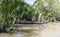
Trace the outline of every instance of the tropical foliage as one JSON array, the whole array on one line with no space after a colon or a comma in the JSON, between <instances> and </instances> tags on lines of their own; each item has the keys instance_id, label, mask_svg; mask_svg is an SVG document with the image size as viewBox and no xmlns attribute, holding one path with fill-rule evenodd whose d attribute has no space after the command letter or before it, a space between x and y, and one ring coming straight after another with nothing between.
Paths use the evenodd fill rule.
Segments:
<instances>
[{"instance_id":1,"label":"tropical foliage","mask_svg":"<svg viewBox=\"0 0 60 37\"><path fill-rule=\"evenodd\" d=\"M12 31L13 24L14 24L17 19L24 20L30 20L31 21L33 19L34 15L34 11L35 11L33 7L34 6L32 6L28 4L23 0L0 0L0 18L1 16L0 21L0 29L3 31L7 31L7 32L11 30Z\"/></svg>"},{"instance_id":2,"label":"tropical foliage","mask_svg":"<svg viewBox=\"0 0 60 37\"><path fill-rule=\"evenodd\" d=\"M46 19L50 21L55 21L60 19L60 1L59 0L58 1L57 0L36 0L36 2L35 2L35 7L37 9L38 16L37 17L41 17L39 19L45 19L46 20ZM39 16L41 14L41 16ZM39 14L39 13L41 13Z\"/></svg>"},{"instance_id":3,"label":"tropical foliage","mask_svg":"<svg viewBox=\"0 0 60 37\"><path fill-rule=\"evenodd\" d=\"M1 16L0 20L1 18L0 22L1 30L6 31L10 31L8 30L12 28L10 28L14 23L12 22L15 22L16 18L23 19L24 18L25 20L25 18L28 19L33 18L31 16L33 15L30 16L29 14L30 18L26 15L29 13L32 14L32 11L34 11L29 8L31 8L28 4L23 1L25 0L0 0L0 16ZM23 16L24 16L25 17L23 17ZM26 18L26 17L27 17L28 18ZM31 12L31 13L30 13L30 12Z\"/></svg>"},{"instance_id":4,"label":"tropical foliage","mask_svg":"<svg viewBox=\"0 0 60 37\"><path fill-rule=\"evenodd\" d=\"M13 25L17 19L22 20L33 21L34 20L39 22L40 20L44 20L53 21L60 20L60 1L58 0L59 1L55 0L36 0L34 4L32 5L27 4L24 0L0 0L0 31L4 31L8 32L13 30Z\"/></svg>"}]
</instances>

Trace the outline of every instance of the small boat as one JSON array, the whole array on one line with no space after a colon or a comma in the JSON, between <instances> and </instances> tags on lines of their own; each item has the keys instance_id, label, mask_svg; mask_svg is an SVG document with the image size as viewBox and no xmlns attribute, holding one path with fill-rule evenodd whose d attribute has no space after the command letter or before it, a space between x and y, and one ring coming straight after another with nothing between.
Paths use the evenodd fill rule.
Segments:
<instances>
[{"instance_id":1,"label":"small boat","mask_svg":"<svg viewBox=\"0 0 60 37\"><path fill-rule=\"evenodd\" d=\"M19 20L21 21L16 21L15 24L43 24L49 22L45 20L43 21L25 21Z\"/></svg>"}]
</instances>

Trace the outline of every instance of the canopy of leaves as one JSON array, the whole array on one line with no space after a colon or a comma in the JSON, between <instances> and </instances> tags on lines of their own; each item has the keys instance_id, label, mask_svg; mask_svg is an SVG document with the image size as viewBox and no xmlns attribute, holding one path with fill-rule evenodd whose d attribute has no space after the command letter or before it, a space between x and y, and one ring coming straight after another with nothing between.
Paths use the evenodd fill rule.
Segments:
<instances>
[{"instance_id":1,"label":"canopy of leaves","mask_svg":"<svg viewBox=\"0 0 60 37\"><path fill-rule=\"evenodd\" d=\"M42 19L44 19L53 20L57 18L60 18L60 1L58 0L59 1L55 0L36 0L35 5L38 12L36 12L42 14L41 16L43 17L38 16ZM40 14L38 14L38 15L39 15Z\"/></svg>"}]
</instances>

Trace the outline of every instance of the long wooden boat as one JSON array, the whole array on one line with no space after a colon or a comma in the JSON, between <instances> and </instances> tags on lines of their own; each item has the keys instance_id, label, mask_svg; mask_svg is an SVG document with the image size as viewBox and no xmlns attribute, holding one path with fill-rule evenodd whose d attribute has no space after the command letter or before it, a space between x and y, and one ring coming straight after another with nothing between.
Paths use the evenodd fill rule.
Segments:
<instances>
[{"instance_id":1,"label":"long wooden boat","mask_svg":"<svg viewBox=\"0 0 60 37\"><path fill-rule=\"evenodd\" d=\"M45 20L41 20L43 21L16 21L15 24L43 24L49 22Z\"/></svg>"}]
</instances>

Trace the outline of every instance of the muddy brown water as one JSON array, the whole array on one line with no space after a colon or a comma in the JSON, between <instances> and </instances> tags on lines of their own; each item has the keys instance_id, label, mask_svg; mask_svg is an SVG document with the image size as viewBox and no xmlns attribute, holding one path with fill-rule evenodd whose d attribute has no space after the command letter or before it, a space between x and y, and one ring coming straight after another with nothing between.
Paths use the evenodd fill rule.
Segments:
<instances>
[{"instance_id":1,"label":"muddy brown water","mask_svg":"<svg viewBox=\"0 0 60 37\"><path fill-rule=\"evenodd\" d=\"M19 28L20 31L16 33L11 35L7 33L0 33L0 37L60 37L60 22L52 22L54 23L49 23L45 24L37 25L25 26L27 25L20 27L22 28Z\"/></svg>"}]
</instances>

